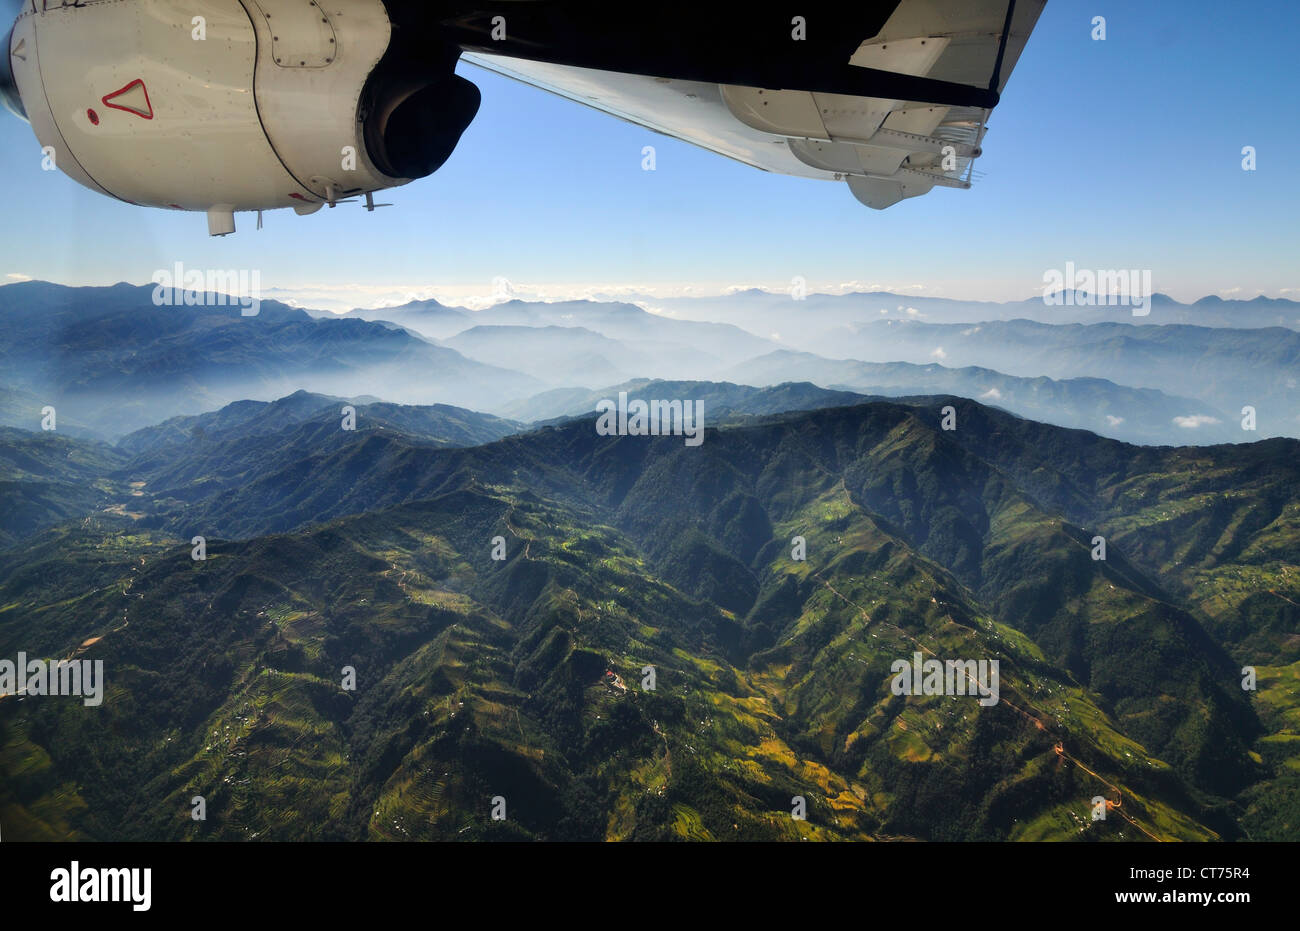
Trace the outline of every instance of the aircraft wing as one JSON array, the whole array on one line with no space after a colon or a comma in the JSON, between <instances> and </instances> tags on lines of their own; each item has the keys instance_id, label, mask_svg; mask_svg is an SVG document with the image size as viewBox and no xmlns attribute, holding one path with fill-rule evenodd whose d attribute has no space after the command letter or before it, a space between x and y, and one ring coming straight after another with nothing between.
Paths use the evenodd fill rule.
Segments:
<instances>
[{"instance_id":1,"label":"aircraft wing","mask_svg":"<svg viewBox=\"0 0 1300 931\"><path fill-rule=\"evenodd\" d=\"M877 210L940 187L969 188L990 115L1047 0L888 0L858 4L865 12L855 18L813 5L806 16L732 30L738 45L700 62L708 51L691 49L691 37L681 38L662 56L651 51L660 21L647 22L641 45L620 47L617 34L579 39L557 27L549 34L526 18L507 13L502 22L508 38L492 41L488 20L465 16L456 25L463 60L598 109L625 120L765 170L811 178L845 181L859 201ZM511 19L522 20L523 38L510 44ZM738 22L752 23L756 14L737 11ZM757 62L745 58L744 44L753 46ZM716 22L711 20L695 31L707 35ZM676 27L691 30L686 13Z\"/></svg>"}]
</instances>

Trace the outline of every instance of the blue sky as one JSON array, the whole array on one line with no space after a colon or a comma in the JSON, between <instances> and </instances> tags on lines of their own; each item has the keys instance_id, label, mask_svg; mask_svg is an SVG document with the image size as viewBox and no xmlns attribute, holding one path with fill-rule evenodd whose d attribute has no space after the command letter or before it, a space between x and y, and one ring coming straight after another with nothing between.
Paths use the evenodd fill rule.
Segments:
<instances>
[{"instance_id":1,"label":"blue sky","mask_svg":"<svg viewBox=\"0 0 1300 931\"><path fill-rule=\"evenodd\" d=\"M397 206L370 214L350 205L300 218L288 211L268 212L262 232L242 213L236 236L210 240L203 216L135 208L93 194L60 175L41 171L39 147L26 124L0 113L0 146L5 214L0 275L36 277L74 284L145 283L159 267L258 268L265 296L292 295L315 306L386 303L412 296L438 296L453 302L491 293L493 277L507 277L520 294L559 297L623 288L666 294L741 286L782 287L802 275L812 291L852 286L958 298L1017 299L1040 293L1044 271L1072 261L1080 268L1150 268L1155 289L1188 301L1203 295L1300 297L1296 206L1300 203L1300 125L1293 43L1300 32L1300 5L1280 0L1235 8L1212 2L1050 2L993 117L978 168L986 174L972 191L939 190L878 213L860 205L843 185L767 174L464 64L460 71L481 87L484 103L454 156L438 174L383 196ZM1249 144L1259 152L1256 172L1241 170L1241 148ZM656 145L657 171L641 171L641 148ZM1107 41L1089 38L1094 15L1107 16Z\"/></svg>"}]
</instances>

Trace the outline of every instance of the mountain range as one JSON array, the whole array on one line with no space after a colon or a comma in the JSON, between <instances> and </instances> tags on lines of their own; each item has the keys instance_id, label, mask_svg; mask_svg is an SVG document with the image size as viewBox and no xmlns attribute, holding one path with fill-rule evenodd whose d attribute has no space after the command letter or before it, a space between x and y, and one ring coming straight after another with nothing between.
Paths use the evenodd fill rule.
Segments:
<instances>
[{"instance_id":1,"label":"mountain range","mask_svg":"<svg viewBox=\"0 0 1300 931\"><path fill-rule=\"evenodd\" d=\"M543 386L528 376L477 363L398 327L355 319L317 320L303 311L266 301L255 316L242 316L241 308L210 303L191 307L155 306L152 287L67 288L36 281L0 287L0 362L7 388L20 390L107 440L178 415L203 413L242 399L271 400L300 389L350 396L382 396L394 385L403 386L401 400L410 403L443 403L481 406L538 391ZM36 427L42 418L38 407L12 426Z\"/></svg>"},{"instance_id":2,"label":"mountain range","mask_svg":"<svg viewBox=\"0 0 1300 931\"><path fill-rule=\"evenodd\" d=\"M543 421L580 412L559 399L607 395L618 384L650 380L733 382L763 386L808 381L823 389L891 396L949 393L993 403L1023 416L1142 444L1206 444L1300 435L1300 333L1286 328L1124 323L1048 324L1022 319L932 323L924 310L913 316L871 318L865 303L813 295L801 303L760 291L733 295L716 313L741 324L678 319L623 303L573 301L542 304L510 301L477 312L424 300L400 307L333 315L265 301L256 317L225 306L158 307L149 288L70 289L38 281L0 287L0 423L30 430L41 423L43 409L54 406L65 433L111 441L171 417L205 413L239 400L271 401L300 389L338 397L371 397L405 405L447 404L517 419L527 410ZM1008 306L947 302L970 313L1003 313ZM1291 302L1254 302L1250 306L1280 309Z\"/></svg>"},{"instance_id":3,"label":"mountain range","mask_svg":"<svg viewBox=\"0 0 1300 931\"><path fill-rule=\"evenodd\" d=\"M865 317L880 295L800 302L743 292L696 321L702 302L650 310L621 302L506 303L478 312L431 302L333 317L266 301L254 317L227 306L157 307L147 287L76 289L30 281L0 288L0 819L6 840L1295 840L1300 834L1300 450L1294 414L1297 332L1264 317L1289 313L1288 302L1153 304L1152 314L1210 315L1200 322L1034 322L949 301ZM102 704L16 687L4 669L19 656L104 664ZM597 412L624 399L690 403L707 425L698 446ZM978 687L950 670L947 688L901 687L899 675L930 660L980 672ZM1258 430L1241 429L1245 406L1256 408Z\"/></svg>"},{"instance_id":4,"label":"mountain range","mask_svg":"<svg viewBox=\"0 0 1300 931\"><path fill-rule=\"evenodd\" d=\"M0 803L7 831L22 836L193 838L657 838L1194 839L1295 836L1295 737L1300 444L1287 440L1195 449L1142 448L1021 419L960 398L881 402L775 415L711 430L699 449L673 438L601 437L587 418L464 448L377 430L327 455L316 452L218 496L220 507L192 510L184 531L148 526L155 492L143 484L139 513L112 506L45 528L0 556L0 655L102 656L113 677L101 719L76 705L3 699L1 765L14 774ZM970 699L901 697L889 690L891 664L916 653L1000 659L1002 700L987 710ZM1120 806L1104 825L1086 820L1091 797L1101 794ZM485 817L488 799L502 795L518 814L502 824ZM200 462L213 457L194 436L168 456ZM185 807L194 793L208 800L208 823L195 825ZM1240 689L1242 664L1259 670L1258 698ZM206 532L207 560L192 560L190 535ZM808 802L807 821L789 819L789 798ZM361 678L355 694L338 687L347 666ZM170 478L165 497L184 498L184 479ZM1109 544L1105 560L1092 558L1097 534ZM794 537L806 540L806 559L791 558ZM943 407L954 409L956 430L942 429ZM640 688L647 667L655 668L656 689Z\"/></svg>"}]
</instances>

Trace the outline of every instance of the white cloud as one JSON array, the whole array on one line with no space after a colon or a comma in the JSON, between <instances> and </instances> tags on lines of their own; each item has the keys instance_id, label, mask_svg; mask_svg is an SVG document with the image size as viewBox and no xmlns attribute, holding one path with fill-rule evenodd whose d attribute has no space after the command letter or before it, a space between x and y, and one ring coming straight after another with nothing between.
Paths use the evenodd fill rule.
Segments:
<instances>
[{"instance_id":1,"label":"white cloud","mask_svg":"<svg viewBox=\"0 0 1300 931\"><path fill-rule=\"evenodd\" d=\"M1003 395L995 386L979 396L982 399L1002 400Z\"/></svg>"},{"instance_id":2,"label":"white cloud","mask_svg":"<svg viewBox=\"0 0 1300 931\"><path fill-rule=\"evenodd\" d=\"M941 346L936 348L930 353L930 357L940 360L946 359L947 355L943 348Z\"/></svg>"},{"instance_id":3,"label":"white cloud","mask_svg":"<svg viewBox=\"0 0 1300 931\"><path fill-rule=\"evenodd\" d=\"M32 280L31 276L21 273L8 273L5 278L15 281L27 281Z\"/></svg>"},{"instance_id":4,"label":"white cloud","mask_svg":"<svg viewBox=\"0 0 1300 931\"><path fill-rule=\"evenodd\" d=\"M450 306L479 310L501 302L502 296L494 290L491 279L475 283L445 284L411 284L375 285L356 283L325 284L317 283L264 288L264 298L274 298L292 306L341 312L354 308L379 309L398 306L414 301L433 299ZM620 301L639 304L652 314L663 311L650 305L657 299L718 296L723 293L725 287L679 283L641 283L619 284L574 282L522 283L510 280L509 297L518 300L547 303L571 300Z\"/></svg>"},{"instance_id":5,"label":"white cloud","mask_svg":"<svg viewBox=\"0 0 1300 931\"><path fill-rule=\"evenodd\" d=\"M500 303L501 296L494 291L490 274L476 279L434 283L417 281L375 283L360 281L290 281L263 288L263 298L280 300L292 306L340 312L359 307L374 309L397 306L415 300L435 299L444 304L478 310ZM789 298L789 282L756 280L741 283L733 278L708 281L630 281L616 282L568 281L522 282L511 279L512 298L532 302L551 302L571 300L617 301L636 304L649 312L690 319L695 309L668 308L668 302L678 299L709 299L751 290ZM948 282L946 287L914 285L888 281L861 281L821 282L810 280L807 286L808 296L884 292L895 295L915 294L936 297L948 292L958 292L963 300L1012 300L1023 296L1015 292L1001 293L1003 282ZM906 304L903 296L895 306L884 310L874 298L864 309L864 316L875 306L887 320L894 317L926 321L930 315ZM31 280L28 274L14 272L0 279L0 283ZM1223 289L1220 294L1245 297L1240 288ZM1274 293L1295 297L1298 288L1277 289ZM1182 294L1179 299L1194 300L1206 292Z\"/></svg>"},{"instance_id":6,"label":"white cloud","mask_svg":"<svg viewBox=\"0 0 1300 931\"><path fill-rule=\"evenodd\" d=\"M1207 415L1189 415L1187 416L1176 416L1172 421L1182 428L1195 429L1203 425L1220 423L1220 419Z\"/></svg>"},{"instance_id":7,"label":"white cloud","mask_svg":"<svg viewBox=\"0 0 1300 931\"><path fill-rule=\"evenodd\" d=\"M1113 427L1123 423L1125 418L1107 414L1106 419L1109 425Z\"/></svg>"}]
</instances>

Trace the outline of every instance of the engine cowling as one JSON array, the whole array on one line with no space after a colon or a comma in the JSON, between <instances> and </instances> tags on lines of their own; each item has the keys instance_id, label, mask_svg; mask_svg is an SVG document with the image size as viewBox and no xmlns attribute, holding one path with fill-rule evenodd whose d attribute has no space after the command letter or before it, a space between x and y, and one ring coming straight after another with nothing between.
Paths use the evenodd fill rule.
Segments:
<instances>
[{"instance_id":1,"label":"engine cowling","mask_svg":"<svg viewBox=\"0 0 1300 931\"><path fill-rule=\"evenodd\" d=\"M233 212L290 207L304 215L350 195L394 187L431 173L445 161L478 109L478 89L453 73L456 51L411 46L415 38L398 35L381 0L81 0L75 5L57 0L25 0L7 47L12 79L36 136L60 169L86 187L134 204L206 212L214 235L233 231Z\"/></svg>"}]
</instances>

